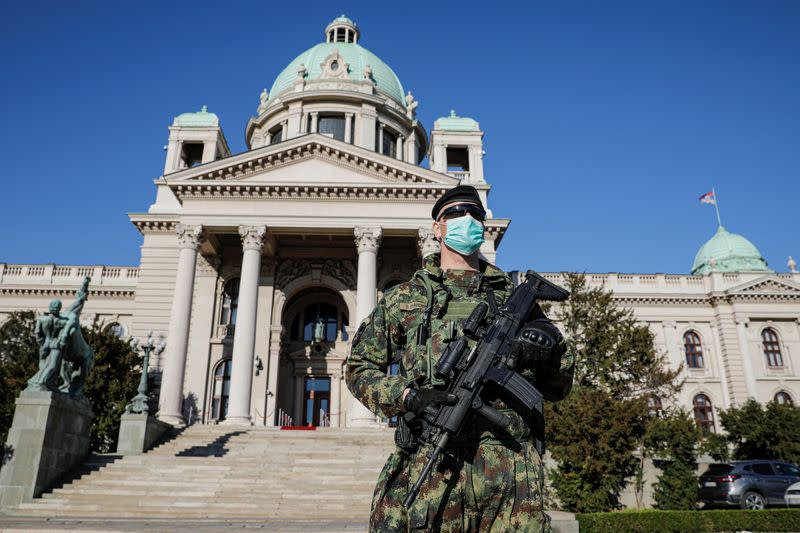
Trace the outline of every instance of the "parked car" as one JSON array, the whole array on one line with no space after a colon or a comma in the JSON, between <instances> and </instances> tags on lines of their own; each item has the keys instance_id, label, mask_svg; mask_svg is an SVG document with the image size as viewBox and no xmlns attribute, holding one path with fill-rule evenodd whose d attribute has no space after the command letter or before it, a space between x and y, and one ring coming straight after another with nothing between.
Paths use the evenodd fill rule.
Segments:
<instances>
[{"instance_id":1,"label":"parked car","mask_svg":"<svg viewBox=\"0 0 800 533\"><path fill-rule=\"evenodd\" d=\"M800 505L800 482L794 484L789 486L785 494L784 499L787 506Z\"/></svg>"},{"instance_id":2,"label":"parked car","mask_svg":"<svg viewBox=\"0 0 800 533\"><path fill-rule=\"evenodd\" d=\"M754 460L711 464L699 479L698 501L707 507L722 506L738 506L744 509L763 509L768 505L786 505L784 497L789 486L800 481L800 467L780 461L771 460Z\"/></svg>"}]
</instances>

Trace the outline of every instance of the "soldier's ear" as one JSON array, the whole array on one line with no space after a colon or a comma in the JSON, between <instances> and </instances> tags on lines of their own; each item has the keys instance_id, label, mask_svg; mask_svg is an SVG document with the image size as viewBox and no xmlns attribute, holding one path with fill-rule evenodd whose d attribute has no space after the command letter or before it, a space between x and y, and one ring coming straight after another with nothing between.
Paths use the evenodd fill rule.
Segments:
<instances>
[{"instance_id":1,"label":"soldier's ear","mask_svg":"<svg viewBox=\"0 0 800 533\"><path fill-rule=\"evenodd\" d=\"M432 224L432 229L434 233L434 235L437 241L441 241L443 236L442 234L443 232L441 225L441 223L435 220Z\"/></svg>"}]
</instances>

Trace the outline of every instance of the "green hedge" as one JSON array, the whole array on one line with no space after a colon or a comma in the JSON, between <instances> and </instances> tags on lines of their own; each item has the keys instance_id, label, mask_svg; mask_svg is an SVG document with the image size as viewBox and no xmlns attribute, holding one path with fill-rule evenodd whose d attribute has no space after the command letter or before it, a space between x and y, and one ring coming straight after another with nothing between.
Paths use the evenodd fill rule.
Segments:
<instances>
[{"instance_id":1,"label":"green hedge","mask_svg":"<svg viewBox=\"0 0 800 533\"><path fill-rule=\"evenodd\" d=\"M758 532L800 532L800 509L770 509L759 511L731 510L688 511L663 511L651 510L577 514L581 533L693 533L732 532L744 530Z\"/></svg>"}]
</instances>

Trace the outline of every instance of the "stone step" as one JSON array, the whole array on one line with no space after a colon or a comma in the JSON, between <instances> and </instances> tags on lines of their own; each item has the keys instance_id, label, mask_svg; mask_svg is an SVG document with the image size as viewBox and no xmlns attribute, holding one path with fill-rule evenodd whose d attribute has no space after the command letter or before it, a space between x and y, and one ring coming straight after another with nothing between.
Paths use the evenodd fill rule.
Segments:
<instances>
[{"instance_id":1,"label":"stone step","mask_svg":"<svg viewBox=\"0 0 800 533\"><path fill-rule=\"evenodd\" d=\"M11 512L19 515L49 517L92 517L118 519L144 516L163 519L243 518L260 520L298 518L326 521L365 521L368 516L375 482L383 464L394 448L391 430L354 430L282 431L266 428L227 428L219 426L193 426L171 436L154 449L143 455L122 457L110 454L93 455L73 473L69 482L33 502L24 504Z\"/></svg>"}]
</instances>

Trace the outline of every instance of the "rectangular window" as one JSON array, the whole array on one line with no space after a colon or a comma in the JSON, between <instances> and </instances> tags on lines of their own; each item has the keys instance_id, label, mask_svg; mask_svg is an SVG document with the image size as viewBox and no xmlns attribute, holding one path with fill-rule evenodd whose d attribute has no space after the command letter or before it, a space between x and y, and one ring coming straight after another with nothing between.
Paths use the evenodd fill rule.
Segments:
<instances>
[{"instance_id":1,"label":"rectangular window","mask_svg":"<svg viewBox=\"0 0 800 533\"><path fill-rule=\"evenodd\" d=\"M381 153L388 156L392 157L396 157L397 140L397 136L392 132L385 128L384 127L383 136L383 143Z\"/></svg>"},{"instance_id":2,"label":"rectangular window","mask_svg":"<svg viewBox=\"0 0 800 533\"><path fill-rule=\"evenodd\" d=\"M333 138L345 142L345 120L344 116L330 115L319 116L318 125L318 132L325 135L332 136Z\"/></svg>"}]
</instances>

